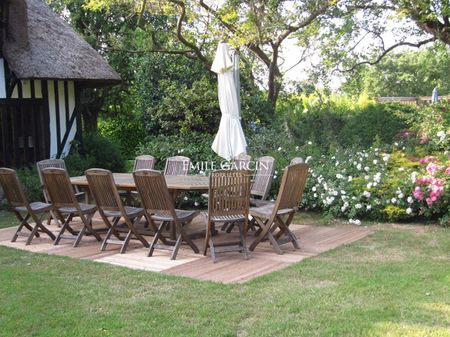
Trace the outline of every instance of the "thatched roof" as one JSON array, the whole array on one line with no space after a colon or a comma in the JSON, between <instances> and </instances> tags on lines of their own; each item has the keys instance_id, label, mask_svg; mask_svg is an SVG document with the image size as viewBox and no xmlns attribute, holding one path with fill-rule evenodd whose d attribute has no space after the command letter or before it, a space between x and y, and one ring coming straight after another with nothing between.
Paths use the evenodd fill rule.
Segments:
<instances>
[{"instance_id":1,"label":"thatched roof","mask_svg":"<svg viewBox=\"0 0 450 337\"><path fill-rule=\"evenodd\" d=\"M97 52L41 0L10 0L9 11L8 34L3 46L2 52L10 68L19 79L58 79L82 81L92 84L114 84L120 82L120 77Z\"/></svg>"}]
</instances>

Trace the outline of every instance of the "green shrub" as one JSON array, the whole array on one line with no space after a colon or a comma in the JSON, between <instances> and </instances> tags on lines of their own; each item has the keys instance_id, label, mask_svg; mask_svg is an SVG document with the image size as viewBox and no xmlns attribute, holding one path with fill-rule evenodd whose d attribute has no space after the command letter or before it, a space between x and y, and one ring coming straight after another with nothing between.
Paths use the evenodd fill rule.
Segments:
<instances>
[{"instance_id":1,"label":"green shrub","mask_svg":"<svg viewBox=\"0 0 450 337\"><path fill-rule=\"evenodd\" d=\"M116 116L100 119L98 123L98 130L100 135L119 145L123 154L131 158L134 154L138 145L147 135L147 131L142 121L138 118L132 115L121 114Z\"/></svg>"},{"instance_id":2,"label":"green shrub","mask_svg":"<svg viewBox=\"0 0 450 337\"><path fill-rule=\"evenodd\" d=\"M118 144L113 142L108 139L97 134L90 133L84 136L83 141L83 152L81 156L82 160L79 164L82 166L83 164L93 167L103 168L115 172L124 172L125 168L125 159Z\"/></svg>"},{"instance_id":3,"label":"green shrub","mask_svg":"<svg viewBox=\"0 0 450 337\"><path fill-rule=\"evenodd\" d=\"M332 151L336 148L356 147L362 149L370 147L376 143L391 144L398 137L402 130L406 129L417 112L416 107L398 104L377 104L372 101L362 99L354 104L352 99L341 96L322 97L322 96L313 95L308 97L302 96L296 96L283 100L278 109L278 115L286 120L287 126L299 144L314 143L324 151Z\"/></svg>"},{"instance_id":4,"label":"green shrub","mask_svg":"<svg viewBox=\"0 0 450 337\"><path fill-rule=\"evenodd\" d=\"M17 174L20 181L24 187L25 193L29 201L31 202L43 200L43 195L41 185L38 174L36 166L32 166L31 168L22 168L17 170Z\"/></svg>"},{"instance_id":5,"label":"green shrub","mask_svg":"<svg viewBox=\"0 0 450 337\"><path fill-rule=\"evenodd\" d=\"M348 147L357 146L363 148L367 148L373 145L375 140L384 144L392 144L398 136L400 132L408 127L407 120L409 115L414 115L417 111L415 107L406 105L394 104L371 104L363 109L356 111L350 115L338 135L339 143L342 147Z\"/></svg>"}]
</instances>

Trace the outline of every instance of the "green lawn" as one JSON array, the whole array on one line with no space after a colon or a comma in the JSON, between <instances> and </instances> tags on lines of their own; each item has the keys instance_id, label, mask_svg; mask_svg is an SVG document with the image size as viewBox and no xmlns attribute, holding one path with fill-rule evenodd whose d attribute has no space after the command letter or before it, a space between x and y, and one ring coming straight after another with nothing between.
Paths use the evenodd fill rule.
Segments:
<instances>
[{"instance_id":1,"label":"green lawn","mask_svg":"<svg viewBox=\"0 0 450 337\"><path fill-rule=\"evenodd\" d=\"M19 225L19 222L15 215L11 212L3 210L0 210L0 229L3 228Z\"/></svg>"},{"instance_id":2,"label":"green lawn","mask_svg":"<svg viewBox=\"0 0 450 337\"><path fill-rule=\"evenodd\" d=\"M0 247L0 336L237 336L449 336L450 322L450 230L432 227L392 226L384 225L373 235L354 243L303 261L288 268L240 285L224 285L139 271L92 262L42 254L36 254Z\"/></svg>"}]
</instances>

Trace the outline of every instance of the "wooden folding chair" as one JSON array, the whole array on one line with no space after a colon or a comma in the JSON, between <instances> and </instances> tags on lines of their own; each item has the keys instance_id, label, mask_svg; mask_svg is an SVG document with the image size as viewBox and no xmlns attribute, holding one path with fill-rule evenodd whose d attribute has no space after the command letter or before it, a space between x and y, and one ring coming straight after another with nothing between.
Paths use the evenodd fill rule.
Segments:
<instances>
[{"instance_id":1,"label":"wooden folding chair","mask_svg":"<svg viewBox=\"0 0 450 337\"><path fill-rule=\"evenodd\" d=\"M279 245L290 242L293 244L294 248L298 249L299 245L298 241L294 233L288 228L297 210L305 187L309 165L307 164L293 164L285 168L278 196L275 203L249 209L254 223L260 227L257 236L251 244L249 249L253 251L260 242L268 238L274 249L278 254L284 254Z\"/></svg>"},{"instance_id":2,"label":"wooden folding chair","mask_svg":"<svg viewBox=\"0 0 450 337\"><path fill-rule=\"evenodd\" d=\"M174 156L166 159L166 164L165 166L164 175L177 176L179 176L188 175L191 161L190 158L183 156Z\"/></svg>"},{"instance_id":3,"label":"wooden folding chair","mask_svg":"<svg viewBox=\"0 0 450 337\"><path fill-rule=\"evenodd\" d=\"M101 251L105 250L108 244L116 244L121 245L120 253L125 253L129 243L132 238L140 241L145 247L149 247L147 240L137 231L136 226L144 215L144 209L134 207L124 206L120 197L111 172L103 169L88 169L85 173L91 193L96 203L99 212L104 222L109 228L106 236L102 244ZM120 219L124 219L126 225L128 230L125 239L122 239L119 232L121 228L119 223ZM110 239L113 234L118 239Z\"/></svg>"},{"instance_id":4,"label":"wooden folding chair","mask_svg":"<svg viewBox=\"0 0 450 337\"><path fill-rule=\"evenodd\" d=\"M138 170L145 169L154 169L155 159L153 156L149 155L140 155L135 158L134 166L133 168L133 172Z\"/></svg>"},{"instance_id":5,"label":"wooden folding chair","mask_svg":"<svg viewBox=\"0 0 450 337\"><path fill-rule=\"evenodd\" d=\"M250 172L243 170L220 170L210 173L208 208L206 237L205 240L204 255L206 255L209 246L211 250L211 256L214 262L216 261L216 253L238 251L244 254L245 259L248 259L248 253L246 243L246 239L248 223L249 201L251 177ZM239 229L240 240L232 242L214 242L212 235L214 229L214 225L219 222L223 222L234 223L238 225Z\"/></svg>"},{"instance_id":6,"label":"wooden folding chair","mask_svg":"<svg viewBox=\"0 0 450 337\"><path fill-rule=\"evenodd\" d=\"M234 164L233 168L239 170L250 170L250 168L251 156L246 154L240 154L234 159L233 166Z\"/></svg>"},{"instance_id":7,"label":"wooden folding chair","mask_svg":"<svg viewBox=\"0 0 450 337\"><path fill-rule=\"evenodd\" d=\"M270 191L274 173L275 167L275 159L270 156L265 156L259 158L256 163L256 169L252 179L251 189L250 194L251 196L250 201L250 205L255 206L262 206L271 202L267 200ZM232 223L225 223L221 229L226 230L229 234L235 225Z\"/></svg>"},{"instance_id":8,"label":"wooden folding chair","mask_svg":"<svg viewBox=\"0 0 450 337\"><path fill-rule=\"evenodd\" d=\"M193 219L197 214L197 212L174 209L174 202L166 184L165 178L161 172L153 170L138 170L133 173L135 184L141 199L142 206L150 225L155 231L155 235L149 249L148 256L152 256L154 249L166 249L172 251L171 260L175 259L182 242L187 243L195 253L200 252L198 248L185 232L185 228ZM164 237L163 230L168 224L175 227L177 237L175 241L170 240ZM154 221L161 222L158 228ZM159 239L163 244L158 244Z\"/></svg>"},{"instance_id":9,"label":"wooden folding chair","mask_svg":"<svg viewBox=\"0 0 450 337\"><path fill-rule=\"evenodd\" d=\"M269 195L272 183L275 167L275 158L269 156L265 156L259 158L256 163L256 169L254 174L250 193L252 197L250 200L250 204L256 206L260 206L264 205L268 203L267 198Z\"/></svg>"},{"instance_id":10,"label":"wooden folding chair","mask_svg":"<svg viewBox=\"0 0 450 337\"><path fill-rule=\"evenodd\" d=\"M53 206L53 211L59 219L63 219L62 227L53 244L58 245L61 239L75 240L73 247L77 247L86 233L87 232L95 237L98 242L102 240L100 236L92 226L92 219L97 209L95 205L79 203L72 186L67 171L60 168L46 168L41 171L42 179L48 195L49 199ZM75 216L79 217L83 224L82 229L78 232L72 228L71 223ZM71 234L70 236L64 235L66 230Z\"/></svg>"},{"instance_id":11,"label":"wooden folding chair","mask_svg":"<svg viewBox=\"0 0 450 337\"><path fill-rule=\"evenodd\" d=\"M0 168L0 183L4 192L10 208L20 222L20 224L13 237L11 242L15 242L18 236L27 236L26 246L30 244L35 236L40 237L39 232L46 233L53 240L55 239L55 235L42 224L42 218L49 213L52 208L51 204L39 202L35 202L29 203L26 197L22 186L19 181L16 173L14 170L7 168ZM24 227L32 233L28 235L21 231ZM28 222L30 218L35 222L34 226ZM26 212L25 216L21 215Z\"/></svg>"},{"instance_id":12,"label":"wooden folding chair","mask_svg":"<svg viewBox=\"0 0 450 337\"><path fill-rule=\"evenodd\" d=\"M63 159L46 159L40 161L36 163L37 170L39 178L43 192L44 198L47 203L50 203L50 201L47 190L45 188L42 176L42 170L49 168L59 168L67 171L65 163ZM75 194L78 200L81 200L86 197L86 193L78 190L76 186L72 188L75 190ZM53 218L57 222L58 226L62 226L63 219L58 219L52 211L50 213L51 216L48 219L48 226Z\"/></svg>"}]
</instances>

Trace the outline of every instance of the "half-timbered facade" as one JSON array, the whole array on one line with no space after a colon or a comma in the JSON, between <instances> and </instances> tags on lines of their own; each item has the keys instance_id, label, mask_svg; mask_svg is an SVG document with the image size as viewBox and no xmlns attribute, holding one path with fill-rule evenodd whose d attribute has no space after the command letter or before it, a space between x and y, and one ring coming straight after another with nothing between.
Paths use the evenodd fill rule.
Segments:
<instances>
[{"instance_id":1,"label":"half-timbered facade","mask_svg":"<svg viewBox=\"0 0 450 337\"><path fill-rule=\"evenodd\" d=\"M60 158L67 154L74 139L81 139L80 93L83 87L101 86L119 83L121 79L116 72L110 68L106 61L78 35L41 0L1 0L0 5L0 51L0 166L21 167L46 158Z\"/></svg>"}]
</instances>

